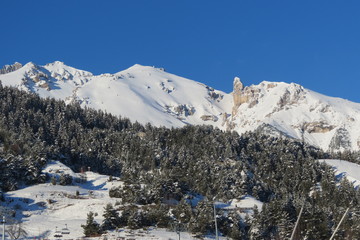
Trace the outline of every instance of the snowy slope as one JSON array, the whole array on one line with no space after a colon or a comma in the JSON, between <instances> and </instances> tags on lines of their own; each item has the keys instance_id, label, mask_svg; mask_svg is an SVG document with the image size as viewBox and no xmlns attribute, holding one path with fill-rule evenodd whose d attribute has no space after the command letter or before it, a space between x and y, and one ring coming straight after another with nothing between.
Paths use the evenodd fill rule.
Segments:
<instances>
[{"instance_id":1,"label":"snowy slope","mask_svg":"<svg viewBox=\"0 0 360 240\"><path fill-rule=\"evenodd\" d=\"M87 106L125 117L143 124L150 123L156 126L179 127L189 124L199 125L206 124L212 125L224 130L234 130L240 133L261 129L271 134L280 134L304 140L311 144L326 150L360 150L360 104L351 102L343 99L330 97L314 92L294 83L272 82L264 81L258 85L244 86L238 77L234 79L234 91L228 94L214 89L201 83L168 73L159 68L137 65L114 74L104 74L95 76L91 73L70 67L61 62L54 62L41 67L31 62L22 67L18 64L4 68L4 74L0 74L0 79L3 85L14 86L27 91L36 93L43 97L52 97L64 100L68 103L75 101L79 102L83 107Z\"/></svg>"},{"instance_id":2,"label":"snowy slope","mask_svg":"<svg viewBox=\"0 0 360 240\"><path fill-rule=\"evenodd\" d=\"M30 63L15 71L0 75L0 79L3 85L14 86L24 90L34 92L43 97L52 97L64 100L68 103L75 101L79 101L83 107L87 106L97 109L101 109L114 114L123 116L144 124L149 122L157 126L178 127L188 124L204 124L209 122L215 126L221 127L222 119L226 111L231 111L232 100L231 96L200 83L167 73L161 69L139 65L135 65L126 70L113 74L103 74L95 77L90 73L67 66L61 62L55 62L44 66L40 66Z\"/></svg>"},{"instance_id":3,"label":"snowy slope","mask_svg":"<svg viewBox=\"0 0 360 240\"><path fill-rule=\"evenodd\" d=\"M335 171L336 176L339 178L346 177L349 182L353 183L354 187L358 188L360 185L360 165L346 161L342 160L326 159L322 159L324 160L319 160L319 162L323 162L331 166Z\"/></svg>"},{"instance_id":4,"label":"snowy slope","mask_svg":"<svg viewBox=\"0 0 360 240\"><path fill-rule=\"evenodd\" d=\"M89 171L82 173L75 173L65 165L57 161L52 161L44 168L43 172L48 174L53 177L58 177L62 174L68 174L77 179L86 179L86 181L74 181L73 185L67 186L53 185L50 183L28 186L18 190L5 193L5 202L0 202L3 205L16 209L15 217L23 222L23 227L28 233L29 239L34 239L34 237L43 237L47 239L57 239L53 237L57 230L62 231L66 227L70 234L63 235L63 239L76 239L83 236L83 230L80 225L85 224L88 211L96 212L95 220L100 224L103 220L102 216L104 210L104 206L108 203L116 204L117 199L109 198L109 191L112 187L124 184L116 178L109 182L109 176L99 174ZM123 229L119 232L108 233L112 237L119 236L144 240L159 240L178 239L178 235L174 232L164 229L150 228L146 230L135 230ZM260 211L263 203L250 196L245 196L240 199L234 199L228 203L216 202L216 209L235 210L244 218L248 213L251 216L253 212L252 208L256 205ZM355 187L360 185L360 166L346 161L325 159L320 161L333 166L338 177L345 177L354 183ZM189 240L195 237L186 232L181 232L181 239ZM203 239L214 239L214 236L210 236ZM75 198L77 190L80 196Z\"/></svg>"},{"instance_id":5,"label":"snowy slope","mask_svg":"<svg viewBox=\"0 0 360 240\"><path fill-rule=\"evenodd\" d=\"M115 206L118 199L109 197L109 189L124 184L116 178L109 182L109 176L99 174L89 171L82 174L76 173L63 164L57 161L51 161L43 171L53 177L58 177L62 174L68 174L77 179L86 178L85 182L74 181L74 184L70 186L53 185L48 183L25 187L25 188L10 192L5 193L5 203L1 202L0 203L16 209L16 217L23 222L23 227L28 233L30 240L40 236L47 239L54 239L55 231L61 231L66 228L71 234L63 234L63 239L76 239L83 236L83 229L81 225L86 223L87 214L90 210L98 215L94 217L98 223L102 223L104 208L108 202ZM110 233L109 235L146 240L150 239L159 240L177 239L178 235L174 232L164 229L149 228L147 231L122 229L119 233ZM193 239L192 235L186 232L181 232L181 239ZM76 191L79 191L79 197L75 197Z\"/></svg>"},{"instance_id":6,"label":"snowy slope","mask_svg":"<svg viewBox=\"0 0 360 240\"><path fill-rule=\"evenodd\" d=\"M67 66L63 62L56 61L56 62L48 64L44 66L39 66L31 62L26 64L21 68L15 71L6 74L0 75L0 79L3 85L10 86L14 86L20 89L37 93L42 97L53 97L58 99L67 100L73 95L74 90L88 81L92 76L92 73L80 70Z\"/></svg>"},{"instance_id":7,"label":"snowy slope","mask_svg":"<svg viewBox=\"0 0 360 240\"><path fill-rule=\"evenodd\" d=\"M193 124L206 123L201 118L204 116L210 116L211 120L208 120L215 126L221 127L221 121L218 120L226 109L230 110L232 100L230 96L222 92L214 90L203 84L167 73L160 69L138 65L134 65L128 69L112 75L101 75L94 78L77 91L77 100L81 101L84 106L87 105L96 109L103 109L114 114L125 116L143 123L149 122L157 126L175 127L179 127L185 124Z\"/></svg>"},{"instance_id":8,"label":"snowy slope","mask_svg":"<svg viewBox=\"0 0 360 240\"><path fill-rule=\"evenodd\" d=\"M360 149L360 130L358 127L360 124L360 104L351 102L343 99L330 97L314 92L294 83L289 84L281 82L274 83L264 81L258 85L254 85L244 88L240 91L232 93L241 96L240 103L235 102L232 117L233 129L243 132L254 129L263 124L268 124L292 137L300 139L304 138L309 143L325 150L331 149L333 150L356 149Z\"/></svg>"}]
</instances>

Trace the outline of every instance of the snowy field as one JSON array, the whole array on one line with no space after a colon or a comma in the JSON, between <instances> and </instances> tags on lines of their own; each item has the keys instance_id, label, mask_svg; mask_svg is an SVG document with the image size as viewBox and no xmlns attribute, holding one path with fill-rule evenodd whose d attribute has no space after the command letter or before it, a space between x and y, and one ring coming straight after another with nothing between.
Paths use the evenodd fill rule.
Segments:
<instances>
[{"instance_id":1,"label":"snowy field","mask_svg":"<svg viewBox=\"0 0 360 240\"><path fill-rule=\"evenodd\" d=\"M104 208L107 203L115 205L118 199L109 197L109 189L116 186L120 186L122 182L115 178L110 182L108 176L87 171L82 174L75 173L61 163L53 160L43 171L53 177L59 177L62 173L69 174L79 181L74 181L72 186L53 185L50 183L41 184L27 187L14 191L5 194L6 202L2 204L16 209L16 218L23 221L23 226L29 235L28 239L59 239L54 237L55 232L69 231L69 234L63 234L62 239L80 239L83 235L83 229L80 225L85 224L88 212L91 211L96 214L95 219L98 223L102 223ZM160 240L179 239L178 233L165 229L148 228L150 229L134 230L122 229L117 232L110 233L106 239L115 239L122 236L126 239L156 239ZM253 206L256 201L250 197L246 197L235 204L242 203ZM199 239L186 232L180 233L181 239L187 240L192 239ZM87 238L90 239L104 239L107 237ZM214 239L214 236L210 236L203 239ZM83 183L79 182L82 178L87 180ZM226 206L231 207L231 203Z\"/></svg>"}]
</instances>

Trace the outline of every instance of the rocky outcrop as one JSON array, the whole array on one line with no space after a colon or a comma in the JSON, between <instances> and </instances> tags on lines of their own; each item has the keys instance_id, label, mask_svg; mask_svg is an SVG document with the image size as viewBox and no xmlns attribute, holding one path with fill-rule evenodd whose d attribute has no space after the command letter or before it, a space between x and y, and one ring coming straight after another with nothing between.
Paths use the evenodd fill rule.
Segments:
<instances>
[{"instance_id":1,"label":"rocky outcrop","mask_svg":"<svg viewBox=\"0 0 360 240\"><path fill-rule=\"evenodd\" d=\"M180 105L179 105L174 108L174 111L179 115L190 116L194 114L195 112L195 108L191 106L184 104Z\"/></svg>"},{"instance_id":2,"label":"rocky outcrop","mask_svg":"<svg viewBox=\"0 0 360 240\"><path fill-rule=\"evenodd\" d=\"M10 65L6 65L2 68L0 70L0 74L4 74L9 73L15 71L23 66L21 63L15 62L14 64Z\"/></svg>"},{"instance_id":3,"label":"rocky outcrop","mask_svg":"<svg viewBox=\"0 0 360 240\"><path fill-rule=\"evenodd\" d=\"M233 94L232 92L234 105L233 104L232 115L236 116L238 109L242 104L247 103L249 104L248 107L251 108L255 106L258 102L260 95L261 90L258 88L252 86L243 88L245 87L244 86L240 79L241 78L236 77L234 78L233 87Z\"/></svg>"},{"instance_id":4,"label":"rocky outcrop","mask_svg":"<svg viewBox=\"0 0 360 240\"><path fill-rule=\"evenodd\" d=\"M255 133L256 132L263 134L269 135L275 137L281 138L284 137L288 138L292 138L291 136L284 132L269 124L263 123L255 129Z\"/></svg>"},{"instance_id":5,"label":"rocky outcrop","mask_svg":"<svg viewBox=\"0 0 360 240\"><path fill-rule=\"evenodd\" d=\"M268 83L266 87L268 89L276 87L278 85L275 83Z\"/></svg>"},{"instance_id":6,"label":"rocky outcrop","mask_svg":"<svg viewBox=\"0 0 360 240\"><path fill-rule=\"evenodd\" d=\"M182 117L192 116L195 112L195 108L192 106L185 104L179 104L181 105L173 106L169 105L165 105L166 112L179 117L183 116Z\"/></svg>"},{"instance_id":7,"label":"rocky outcrop","mask_svg":"<svg viewBox=\"0 0 360 240\"><path fill-rule=\"evenodd\" d=\"M48 82L50 77L49 76L49 75L41 70L38 66L34 65L29 72L28 70L25 75L26 77L25 85L28 86L32 85L31 81L32 82L37 86L49 90L47 91L51 90L50 87L49 82Z\"/></svg>"},{"instance_id":8,"label":"rocky outcrop","mask_svg":"<svg viewBox=\"0 0 360 240\"><path fill-rule=\"evenodd\" d=\"M226 131L231 131L235 128L236 124L232 121L231 116L232 115L225 112L220 114L221 120L221 126L225 127Z\"/></svg>"},{"instance_id":9,"label":"rocky outcrop","mask_svg":"<svg viewBox=\"0 0 360 240\"><path fill-rule=\"evenodd\" d=\"M208 95L211 100L215 100L219 102L219 101L223 99L224 96L223 95L218 93L214 88L207 86L206 85L206 89L208 90Z\"/></svg>"},{"instance_id":10,"label":"rocky outcrop","mask_svg":"<svg viewBox=\"0 0 360 240\"><path fill-rule=\"evenodd\" d=\"M306 123L301 126L301 128L305 131L309 133L325 133L330 131L334 129L336 126L328 124L327 122L323 121L313 121L315 122Z\"/></svg>"},{"instance_id":11,"label":"rocky outcrop","mask_svg":"<svg viewBox=\"0 0 360 240\"><path fill-rule=\"evenodd\" d=\"M164 92L168 93L172 93L175 89L175 87L171 85L172 80L171 82L171 80L167 80L166 82L162 82L160 83L160 87Z\"/></svg>"},{"instance_id":12,"label":"rocky outcrop","mask_svg":"<svg viewBox=\"0 0 360 240\"><path fill-rule=\"evenodd\" d=\"M40 87L45 89L49 91L51 90L49 84L46 82L44 81L40 83L39 86Z\"/></svg>"},{"instance_id":13,"label":"rocky outcrop","mask_svg":"<svg viewBox=\"0 0 360 240\"><path fill-rule=\"evenodd\" d=\"M234 108L236 108L237 109L240 105L246 101L246 100L243 95L242 92L244 88L244 86L240 79L241 78L235 77L233 83L233 92Z\"/></svg>"},{"instance_id":14,"label":"rocky outcrop","mask_svg":"<svg viewBox=\"0 0 360 240\"><path fill-rule=\"evenodd\" d=\"M64 71L61 71L61 73L52 72L51 75L51 77L56 79L60 81L71 80L73 79L73 75L67 71L66 70L62 70Z\"/></svg>"},{"instance_id":15,"label":"rocky outcrop","mask_svg":"<svg viewBox=\"0 0 360 240\"><path fill-rule=\"evenodd\" d=\"M299 85L291 83L291 89L287 89L283 95L281 97L277 104L277 111L283 110L284 109L293 105L296 105L300 103L300 101L305 99L305 93L303 87Z\"/></svg>"},{"instance_id":16,"label":"rocky outcrop","mask_svg":"<svg viewBox=\"0 0 360 240\"><path fill-rule=\"evenodd\" d=\"M202 115L200 118L204 121L211 121L215 122L218 121L218 117L213 115Z\"/></svg>"},{"instance_id":17,"label":"rocky outcrop","mask_svg":"<svg viewBox=\"0 0 360 240\"><path fill-rule=\"evenodd\" d=\"M335 151L347 150L351 149L351 144L350 135L347 129L343 128L338 128L340 129L337 129L334 135L331 140L329 147L330 150Z\"/></svg>"}]
</instances>

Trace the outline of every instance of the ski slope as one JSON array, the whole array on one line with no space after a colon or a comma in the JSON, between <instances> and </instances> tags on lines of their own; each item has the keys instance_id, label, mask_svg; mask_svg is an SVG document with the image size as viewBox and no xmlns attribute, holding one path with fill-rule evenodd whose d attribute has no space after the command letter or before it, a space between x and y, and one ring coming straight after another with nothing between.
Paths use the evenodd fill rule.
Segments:
<instances>
[{"instance_id":1,"label":"ski slope","mask_svg":"<svg viewBox=\"0 0 360 240\"><path fill-rule=\"evenodd\" d=\"M68 230L70 234L63 234L63 239L75 239L83 237L83 229L81 225L86 223L87 213L91 211L96 214L95 219L98 223L102 224L104 208L110 202L114 207L119 199L109 197L109 190L113 187L120 186L124 183L115 177L110 183L109 176L99 174L89 171L82 173L75 173L65 165L57 161L52 161L44 168L43 173L47 173L51 177L59 178L63 174L70 174L74 179L73 185L67 186L53 185L49 182L47 183L24 187L18 190L5 193L5 203L0 202L2 205L16 209L15 217L21 222L28 235L28 239L40 238L51 239L58 239L54 237L56 231ZM132 230L128 229L121 229L117 232L110 232L108 235L109 239L117 237L122 237L146 240L159 240L178 239L178 234L170 230L151 227L147 229ZM249 196L242 200L245 207L253 207L253 203L258 204L262 204ZM187 232L180 232L181 239L187 240L194 239L193 235ZM214 239L214 236L208 236L203 239ZM241 208L241 201L235 204ZM226 206L234 206L231 203ZM219 239L226 239L222 237Z\"/></svg>"}]
</instances>

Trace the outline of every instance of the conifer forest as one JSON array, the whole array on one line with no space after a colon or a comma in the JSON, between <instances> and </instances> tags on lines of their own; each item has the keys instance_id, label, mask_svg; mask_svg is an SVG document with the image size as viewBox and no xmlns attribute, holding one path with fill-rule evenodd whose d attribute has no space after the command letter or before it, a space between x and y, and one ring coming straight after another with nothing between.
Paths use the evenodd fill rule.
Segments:
<instances>
[{"instance_id":1,"label":"conifer forest","mask_svg":"<svg viewBox=\"0 0 360 240\"><path fill-rule=\"evenodd\" d=\"M77 172L90 167L92 171L118 178L125 182L123 186L110 189L110 197L120 200L118 205L104 204L104 221L98 225L93 219L93 213L89 212L83 233L88 236L121 227L136 229L151 226L169 228L173 222L183 223L188 231L200 235L214 232L213 201L223 202L249 195L264 203L262 209L254 208L253 214L242 217L235 211L218 210L216 218L219 231L222 235L234 239L254 240L267 239L290 239L301 208L303 212L293 239L321 240L330 238L345 211L350 209L334 239L360 239L360 191L344 178L337 179L332 168L317 159L334 158L360 163L360 154L356 152L344 152L338 153L324 152L299 140L283 137L278 138L264 134L260 131L250 132L241 135L231 131L222 131L211 126L187 126L180 128L155 127L149 124L144 125L101 111L88 108L83 109L77 102L67 105L62 101L49 98L43 99L36 95L13 88L0 86L0 197L5 192L15 190L24 184L31 185L48 181L49 176L40 172L49 160L59 160ZM69 176L63 176L60 184L72 184L68 180ZM192 199L200 197L201 200L195 204Z\"/></svg>"}]
</instances>

